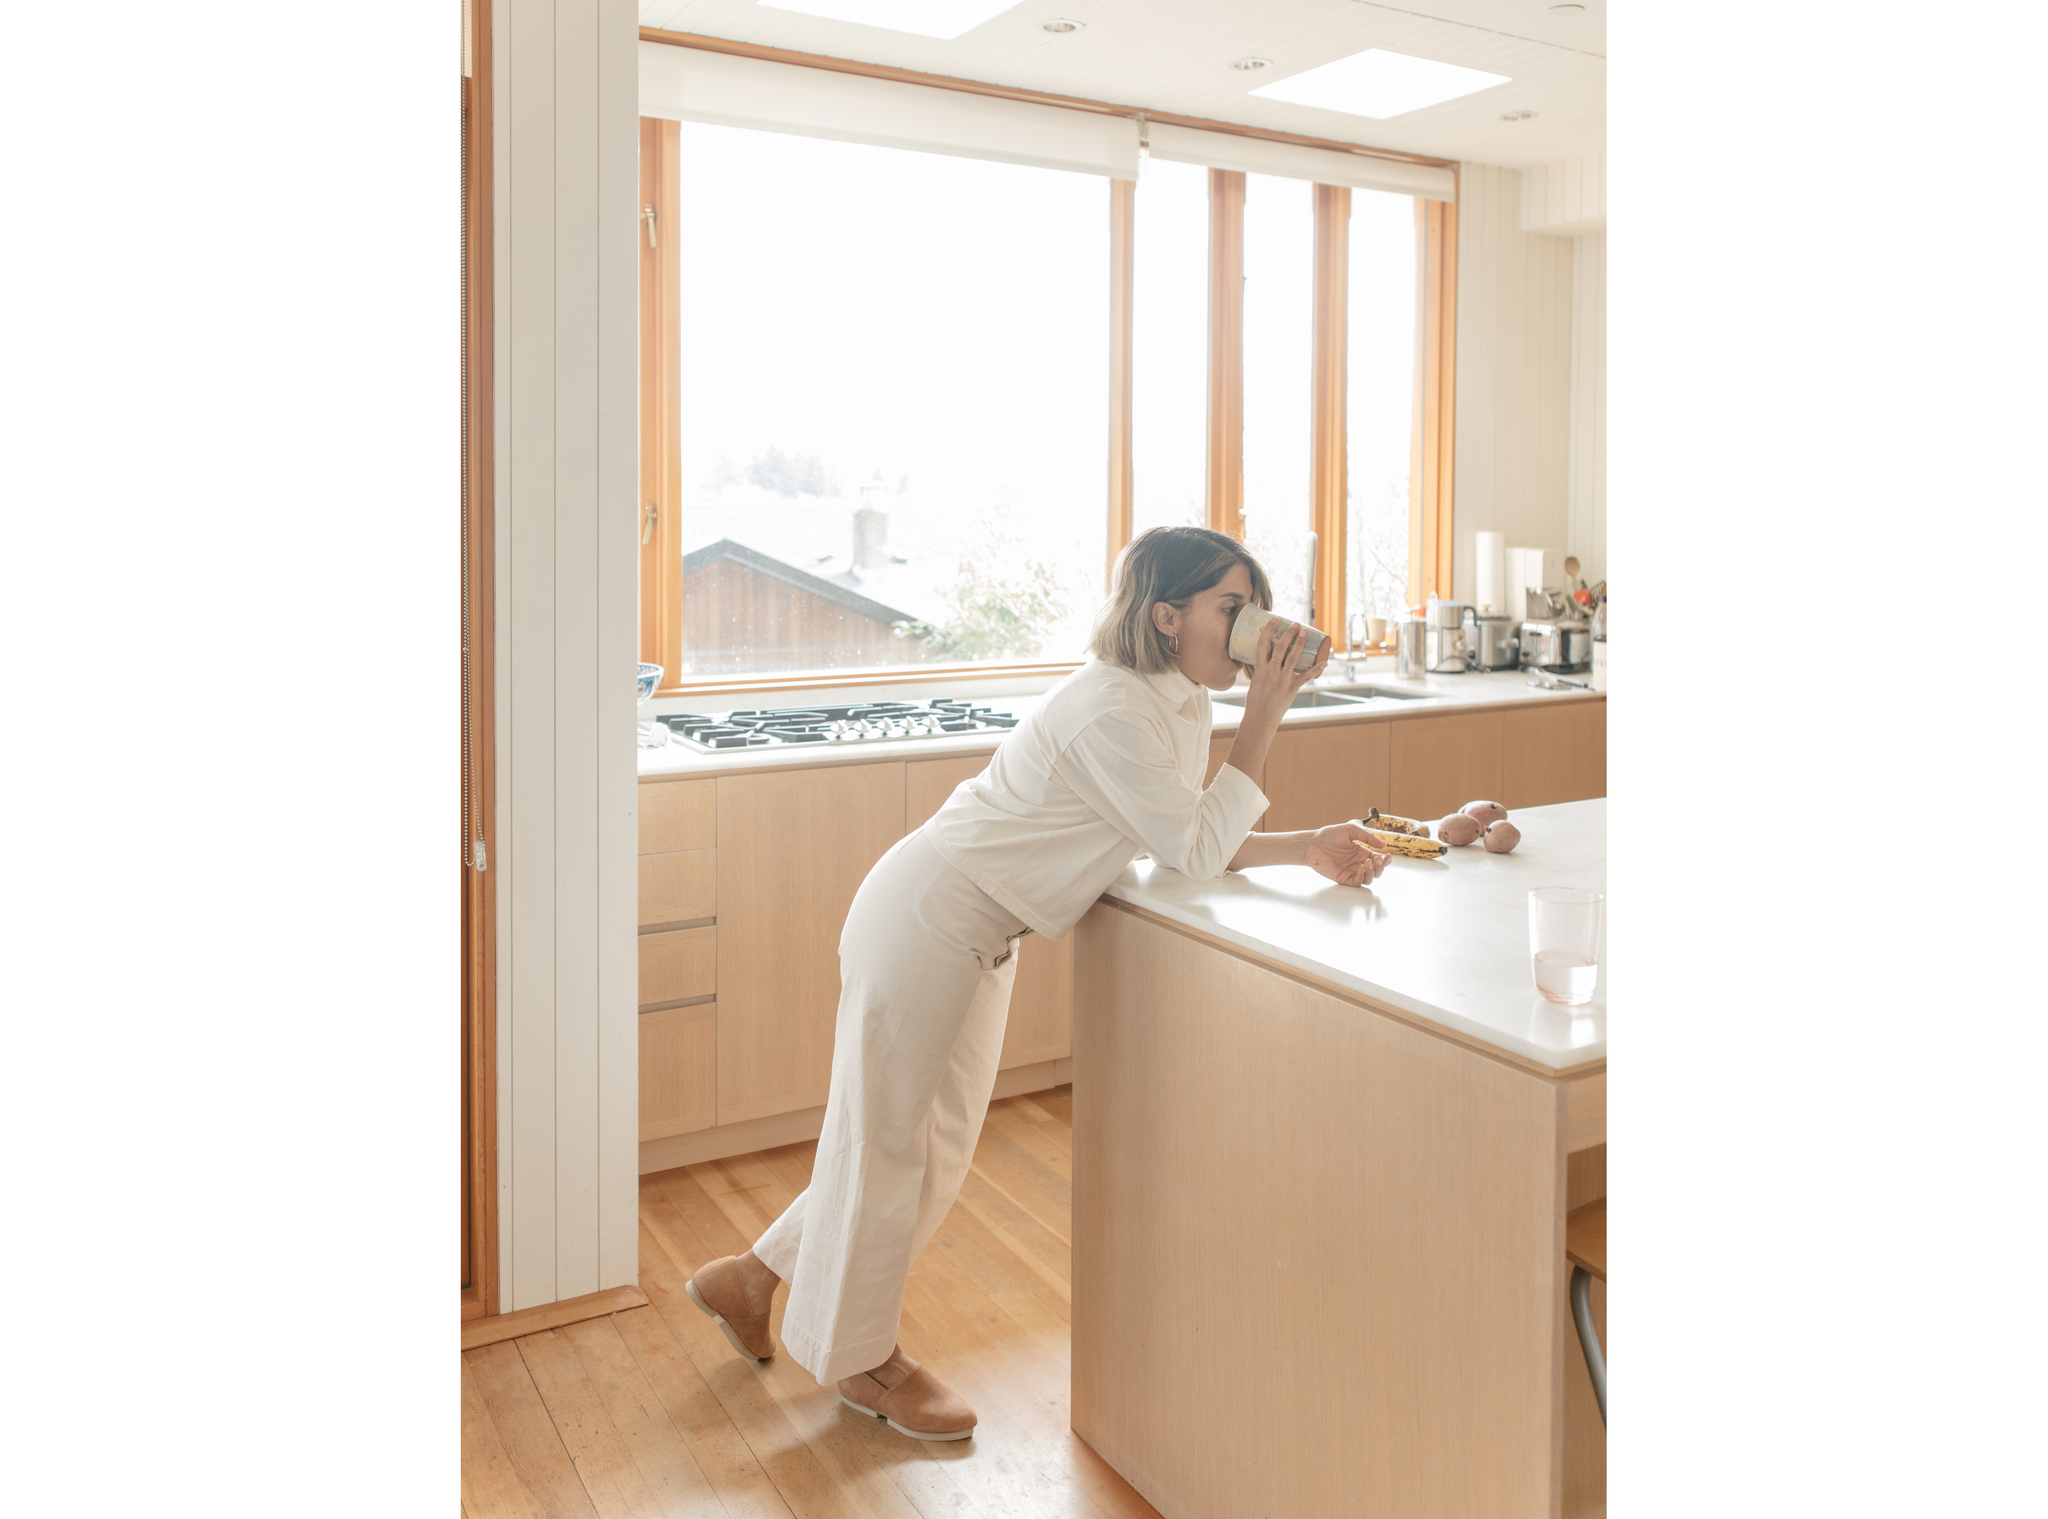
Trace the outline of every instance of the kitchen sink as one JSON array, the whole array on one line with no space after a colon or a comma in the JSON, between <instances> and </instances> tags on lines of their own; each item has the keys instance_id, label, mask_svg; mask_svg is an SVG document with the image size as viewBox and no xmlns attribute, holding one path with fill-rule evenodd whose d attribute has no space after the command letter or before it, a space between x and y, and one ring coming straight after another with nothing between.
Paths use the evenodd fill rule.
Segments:
<instances>
[{"instance_id":1,"label":"kitchen sink","mask_svg":"<svg viewBox=\"0 0 2048 1519\"><path fill-rule=\"evenodd\" d=\"M1424 691L1408 691L1372 685L1353 685L1302 691L1290 703L1290 709L1353 707L1381 698L1404 700L1425 699L1434 693ZM1247 699L1242 692L1214 697L1215 702L1242 707Z\"/></svg>"},{"instance_id":2,"label":"kitchen sink","mask_svg":"<svg viewBox=\"0 0 2048 1519\"><path fill-rule=\"evenodd\" d=\"M1429 699L1436 694L1427 690L1405 689L1389 686L1361 684L1328 688L1316 694L1337 694L1356 699L1375 699L1379 698L1401 700Z\"/></svg>"}]
</instances>

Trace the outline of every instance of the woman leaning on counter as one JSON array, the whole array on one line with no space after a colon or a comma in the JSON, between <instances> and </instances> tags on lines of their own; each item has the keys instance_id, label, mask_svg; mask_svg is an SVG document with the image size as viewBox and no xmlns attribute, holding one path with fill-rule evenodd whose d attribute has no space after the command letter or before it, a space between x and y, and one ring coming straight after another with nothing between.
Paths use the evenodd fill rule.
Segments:
<instances>
[{"instance_id":1,"label":"woman leaning on counter","mask_svg":"<svg viewBox=\"0 0 2048 1519\"><path fill-rule=\"evenodd\" d=\"M781 1334L793 1358L851 1405L918 1439L950 1441L973 1433L975 1412L896 1342L908 1272L963 1185L994 1085L1021 936L1033 932L1059 939L1140 852L1198 879L1247 866L1302 862L1343 885L1367 885L1386 865L1362 828L1344 822L1308 832L1250 833L1269 804L1255 782L1281 718L1302 686L1324 669L1330 644L1305 673L1294 672L1304 629L1276 621L1263 629L1240 724L1225 765L1205 791L1201 783L1211 730L1210 690L1229 690L1240 671L1227 652L1234 619L1244 605L1272 606L1266 573L1236 540L1209 529L1173 526L1141 533L1117 560L1111 598L1095 629L1090 658L1007 736L981 775L962 784L932 818L875 864L853 901L840 940L842 978L829 1097L810 1184L747 1253L707 1263L690 1282L689 1295L743 1354L765 1361L775 1349L768 1322L776 1286L792 1283Z\"/></svg>"}]
</instances>

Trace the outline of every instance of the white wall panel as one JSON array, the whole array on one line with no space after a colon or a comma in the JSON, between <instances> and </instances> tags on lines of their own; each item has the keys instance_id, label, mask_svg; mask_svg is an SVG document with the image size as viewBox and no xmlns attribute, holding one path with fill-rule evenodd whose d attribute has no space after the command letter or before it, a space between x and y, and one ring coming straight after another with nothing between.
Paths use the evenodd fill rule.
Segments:
<instances>
[{"instance_id":1,"label":"white wall panel","mask_svg":"<svg viewBox=\"0 0 2048 1519\"><path fill-rule=\"evenodd\" d=\"M1568 496L1569 521L1567 547L1582 561L1582 576L1590 586L1605 578L1606 390L1606 234L1592 233L1574 239L1571 432Z\"/></svg>"},{"instance_id":2,"label":"white wall panel","mask_svg":"<svg viewBox=\"0 0 2048 1519\"><path fill-rule=\"evenodd\" d=\"M1521 231L1520 173L1467 162L1460 173L1454 500L1454 588L1458 598L1469 602L1475 594L1473 537L1477 531L1501 530L1510 546L1566 546L1570 532L1567 510L1571 411L1573 243Z\"/></svg>"},{"instance_id":3,"label":"white wall panel","mask_svg":"<svg viewBox=\"0 0 2048 1519\"><path fill-rule=\"evenodd\" d=\"M1572 237L1605 229L1605 154L1600 152L1522 169L1521 229L1526 232Z\"/></svg>"},{"instance_id":4,"label":"white wall panel","mask_svg":"<svg viewBox=\"0 0 2048 1519\"><path fill-rule=\"evenodd\" d=\"M634 858L632 699L623 673L633 663L636 477L636 40L632 0L500 0L497 9L498 274L500 637L500 1053L501 1308L508 1312L636 1280L632 1238L637 1186L633 880Z\"/></svg>"}]
</instances>

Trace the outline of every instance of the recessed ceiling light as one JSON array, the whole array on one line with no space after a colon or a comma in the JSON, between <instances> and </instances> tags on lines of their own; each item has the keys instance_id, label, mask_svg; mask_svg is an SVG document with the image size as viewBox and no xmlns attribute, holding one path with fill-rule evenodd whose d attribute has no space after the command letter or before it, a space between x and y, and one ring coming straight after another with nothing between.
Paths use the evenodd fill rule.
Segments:
<instances>
[{"instance_id":1,"label":"recessed ceiling light","mask_svg":"<svg viewBox=\"0 0 2048 1519\"><path fill-rule=\"evenodd\" d=\"M1555 15L1566 18L1582 15L1586 9L1585 4L1575 3L1552 4L1548 8L1549 13Z\"/></svg>"},{"instance_id":2,"label":"recessed ceiling light","mask_svg":"<svg viewBox=\"0 0 2048 1519\"><path fill-rule=\"evenodd\" d=\"M1081 30L1086 23L1068 18L1058 18L1042 23L1042 29L1047 32L1058 35L1068 34Z\"/></svg>"},{"instance_id":3,"label":"recessed ceiling light","mask_svg":"<svg viewBox=\"0 0 2048 1519\"><path fill-rule=\"evenodd\" d=\"M1231 66L1238 71L1255 71L1262 70L1272 65L1272 59L1258 56L1248 56L1234 61Z\"/></svg>"},{"instance_id":4,"label":"recessed ceiling light","mask_svg":"<svg viewBox=\"0 0 2048 1519\"><path fill-rule=\"evenodd\" d=\"M762 7L777 9L880 28L949 40L956 38L994 16L1013 7L1017 0L761 0Z\"/></svg>"},{"instance_id":5,"label":"recessed ceiling light","mask_svg":"<svg viewBox=\"0 0 2048 1519\"><path fill-rule=\"evenodd\" d=\"M1251 90L1253 95L1376 119L1391 118L1509 82L1509 77L1375 48Z\"/></svg>"},{"instance_id":6,"label":"recessed ceiling light","mask_svg":"<svg viewBox=\"0 0 2048 1519\"><path fill-rule=\"evenodd\" d=\"M1529 110L1518 110L1502 113L1500 120L1507 122L1516 122L1535 118L1536 112Z\"/></svg>"}]
</instances>

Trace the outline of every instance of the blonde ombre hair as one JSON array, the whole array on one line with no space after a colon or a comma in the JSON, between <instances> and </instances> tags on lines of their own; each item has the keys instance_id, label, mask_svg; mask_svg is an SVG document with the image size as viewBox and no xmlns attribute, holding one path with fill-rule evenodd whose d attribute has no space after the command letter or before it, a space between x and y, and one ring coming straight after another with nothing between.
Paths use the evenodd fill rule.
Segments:
<instances>
[{"instance_id":1,"label":"blonde ombre hair","mask_svg":"<svg viewBox=\"0 0 2048 1519\"><path fill-rule=\"evenodd\" d=\"M1139 534L1116 559L1110 598L1096 619L1089 650L1097 659L1151 675L1176 668L1176 655L1171 642L1155 625L1152 608L1161 601L1184 610L1191 597L1216 585L1238 564L1248 568L1253 602L1270 611L1272 604L1271 586L1261 565L1240 543L1223 532L1201 527L1158 527Z\"/></svg>"}]
</instances>

